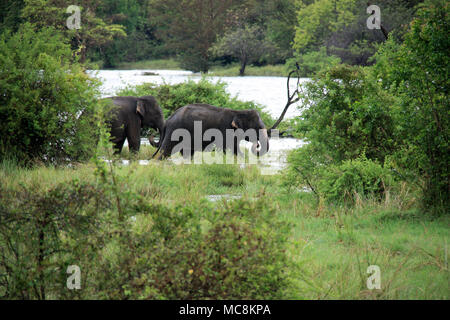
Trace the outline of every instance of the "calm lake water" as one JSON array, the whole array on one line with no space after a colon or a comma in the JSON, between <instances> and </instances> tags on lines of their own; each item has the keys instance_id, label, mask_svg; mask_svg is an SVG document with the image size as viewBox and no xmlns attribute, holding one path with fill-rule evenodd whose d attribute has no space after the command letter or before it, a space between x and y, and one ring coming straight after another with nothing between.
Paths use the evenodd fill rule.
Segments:
<instances>
[{"instance_id":1,"label":"calm lake water","mask_svg":"<svg viewBox=\"0 0 450 320\"><path fill-rule=\"evenodd\" d=\"M253 101L263 106L265 110L275 118L279 117L287 101L286 77L255 77L248 76L244 77L209 77L213 82L222 81L227 83L227 91L233 96L237 96L239 100L248 101ZM115 95L118 90L127 86L147 83L164 84L162 83L173 84L184 82L191 78L194 81L199 81L202 77L189 71L177 70L146 70L104 70L90 71L90 73L101 79L103 83L101 90L103 97ZM305 143L301 140L290 138L284 138L280 139L270 139L270 151L264 156L260 158L260 166L263 174L272 174L277 172L286 166L286 156L289 151L301 146ZM285 117L290 118L300 115L297 105L291 105ZM249 148L249 143L243 142L241 147ZM141 142L148 145L148 140L144 138ZM144 73L153 73L158 75L144 75ZM295 88L295 84L292 80L291 88ZM303 83L309 79L305 78L300 80ZM177 163L177 157L173 157L173 161ZM145 160L142 164L146 164Z\"/></svg>"}]
</instances>

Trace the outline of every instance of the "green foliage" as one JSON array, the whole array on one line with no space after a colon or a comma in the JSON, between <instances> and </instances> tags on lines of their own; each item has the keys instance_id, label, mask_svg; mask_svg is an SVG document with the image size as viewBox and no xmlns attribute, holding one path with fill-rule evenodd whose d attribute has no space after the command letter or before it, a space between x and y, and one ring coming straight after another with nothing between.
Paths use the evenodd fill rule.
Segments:
<instances>
[{"instance_id":1,"label":"green foliage","mask_svg":"<svg viewBox=\"0 0 450 320\"><path fill-rule=\"evenodd\" d=\"M253 26L245 25L245 26L229 31L222 37L218 39L211 49L214 55L218 56L229 55L236 58L240 61L241 67L238 74L242 76L245 74L245 69L247 65L263 59L272 54L276 49L274 44L267 39L262 29L257 26Z\"/></svg>"},{"instance_id":2,"label":"green foliage","mask_svg":"<svg viewBox=\"0 0 450 320\"><path fill-rule=\"evenodd\" d=\"M357 201L369 198L380 200L384 198L386 193L392 185L393 179L388 170L383 168L379 163L363 158L362 159L348 160L339 165L333 165L320 169L320 179L317 180L319 193L327 200L331 202L342 202L354 204Z\"/></svg>"},{"instance_id":3,"label":"green foliage","mask_svg":"<svg viewBox=\"0 0 450 320\"><path fill-rule=\"evenodd\" d=\"M317 197L322 198L331 203L337 204L344 203L350 205L369 199L379 201L385 198L387 192L396 187L397 183L391 171L377 162L368 159L364 156L351 160L347 160L337 163L328 163L320 162L320 155L315 154L310 145L309 145L290 153L288 158L289 166L284 176L284 184L288 186L303 185L308 187Z\"/></svg>"},{"instance_id":4,"label":"green foliage","mask_svg":"<svg viewBox=\"0 0 450 320\"><path fill-rule=\"evenodd\" d=\"M66 271L67 266L82 260L84 256L93 258L92 238L87 235L94 233L98 222L97 211L107 205L102 192L89 183L73 180L68 184L64 183L54 186L47 190L43 190L39 184L22 185L17 189L9 189L1 188L0 205L0 243L2 247L2 255L0 259L0 298L5 299L46 299L70 297L70 291L65 287Z\"/></svg>"},{"instance_id":5,"label":"green foliage","mask_svg":"<svg viewBox=\"0 0 450 320\"><path fill-rule=\"evenodd\" d=\"M370 78L362 68L343 65L339 65L319 75L319 77L306 84L304 101L308 108L303 111L301 120L298 129L311 144L311 148L321 152L325 158L334 163L349 159L355 159L364 154L371 160L377 160L383 163L385 156L391 153L393 148L392 136L394 128L393 122L390 112L391 97L383 92L377 82Z\"/></svg>"},{"instance_id":6,"label":"green foliage","mask_svg":"<svg viewBox=\"0 0 450 320\"><path fill-rule=\"evenodd\" d=\"M297 7L298 4L296 0L273 0L262 2L266 7L266 11L263 11L261 18L265 20L266 31L268 39L275 44L279 50L278 54L283 58L280 62L292 56L292 45L295 35L295 31Z\"/></svg>"},{"instance_id":7,"label":"green foliage","mask_svg":"<svg viewBox=\"0 0 450 320\"><path fill-rule=\"evenodd\" d=\"M172 85L168 84L159 85L149 84L138 85L134 87L128 87L118 92L117 95L131 95L135 96L152 95L157 99L164 113L166 120L175 110L188 104L199 103L205 103L217 106L239 110L250 109L254 109L258 110L262 119L266 126L274 122L269 114L263 111L261 107L252 102L243 102L232 96L226 90L226 83L219 81L215 83L204 77L197 82L193 80L189 80L183 83L176 84Z\"/></svg>"},{"instance_id":8,"label":"green foliage","mask_svg":"<svg viewBox=\"0 0 450 320\"><path fill-rule=\"evenodd\" d=\"M349 23L354 19L354 14L355 0L336 1L332 0L319 0L306 3L304 1L300 1L300 8L298 12L298 23L296 27L296 31L294 43L294 49L301 53L305 53L308 49L317 48L323 44L323 40L329 36L332 32Z\"/></svg>"},{"instance_id":9,"label":"green foliage","mask_svg":"<svg viewBox=\"0 0 450 320\"><path fill-rule=\"evenodd\" d=\"M0 297L4 299L61 299L66 298L97 299L280 299L290 294L293 277L296 269L287 251L290 240L290 226L277 218L274 208L264 199L257 201L239 200L216 207L205 201L192 204L161 204L151 197L145 197L137 190L132 188L134 181L129 178L131 172L121 174L115 164L96 160L95 178L91 171L82 180L66 176L62 181L35 179L11 182L11 172L5 173L3 164L0 179L0 244L3 249L0 259ZM66 290L67 266L75 264L81 267L82 290Z\"/></svg>"},{"instance_id":10,"label":"green foliage","mask_svg":"<svg viewBox=\"0 0 450 320\"><path fill-rule=\"evenodd\" d=\"M321 71L331 68L341 63L340 58L332 55L327 55L326 47L320 47L319 51L314 51L300 55L290 59L286 63L286 70L293 70L295 67L295 63L298 63L300 70L300 75L306 77L310 77L315 75Z\"/></svg>"},{"instance_id":11,"label":"green foliage","mask_svg":"<svg viewBox=\"0 0 450 320\"><path fill-rule=\"evenodd\" d=\"M231 1L211 0L189 0L180 2L176 0L152 0L149 5L151 18L159 27L159 35L166 42L166 47L178 54L183 68L197 72L207 72L210 65L210 56L209 49L214 42L217 35L222 33L226 24L227 12L237 5Z\"/></svg>"},{"instance_id":12,"label":"green foliage","mask_svg":"<svg viewBox=\"0 0 450 320\"><path fill-rule=\"evenodd\" d=\"M130 298L201 299L277 299L283 297L285 290L289 288L289 280L285 272L290 264L284 248L287 240L286 227L273 221L273 214L265 203L252 203L242 200L225 205L221 210L179 208L176 216L184 216L187 210L194 217L179 226L172 225L170 229L173 236L162 241L155 238L154 231L138 239L142 247L136 257L136 277L130 282L124 282ZM147 226L150 222L150 216L136 218ZM147 243L152 246L153 250L145 249Z\"/></svg>"},{"instance_id":13,"label":"green foliage","mask_svg":"<svg viewBox=\"0 0 450 320\"><path fill-rule=\"evenodd\" d=\"M19 27L22 22L21 15L21 11L24 5L24 0L18 0L14 1L2 1L0 4L0 30L7 29L16 31Z\"/></svg>"},{"instance_id":14,"label":"green foliage","mask_svg":"<svg viewBox=\"0 0 450 320\"><path fill-rule=\"evenodd\" d=\"M448 38L450 21L449 15L450 7L446 1L427 1L417 13L417 18L412 21L410 31L406 34L404 43L398 45L392 40L387 42L380 50L376 56L377 63L374 68L375 77L382 79L383 88L388 91L397 98L394 111L397 141L399 146L396 153L396 159L401 167L411 170L424 179L424 206L443 211L448 211L450 197L449 193L450 177L448 167L450 162L449 143L450 133L449 129L450 105L448 90L449 86L449 57L450 43Z\"/></svg>"},{"instance_id":15,"label":"green foliage","mask_svg":"<svg viewBox=\"0 0 450 320\"><path fill-rule=\"evenodd\" d=\"M369 65L373 63L370 59L376 51L379 44L385 41L385 37L382 31L378 29L371 30L367 28L367 20L370 16L366 11L369 2L362 0L314 0L312 1L298 1L299 9L297 15L297 22L295 26L295 38L293 44L295 52L294 56L318 51L322 46L326 47L328 55L338 56L344 63L352 65ZM417 4L424 0L402 1L378 0L375 4L381 8L381 25L388 35L397 39L402 39L405 31L405 26L412 20Z\"/></svg>"},{"instance_id":16,"label":"green foliage","mask_svg":"<svg viewBox=\"0 0 450 320\"><path fill-rule=\"evenodd\" d=\"M82 112L95 114L96 99L99 83L85 74L81 66L75 62L71 64L72 58L72 52L61 36L52 29L46 28L37 32L32 30L30 24L24 24L15 35L7 31L0 36L0 118L2 124L0 128L0 158L12 154L25 163L34 160L39 160L51 163L85 160L91 156L96 145L91 136L90 119L79 117Z\"/></svg>"},{"instance_id":17,"label":"green foliage","mask_svg":"<svg viewBox=\"0 0 450 320\"><path fill-rule=\"evenodd\" d=\"M87 51L91 48L103 48L108 44L112 42L114 38L127 37L123 26L118 24L109 24L95 15L96 6L99 5L97 1L82 0L77 3L81 10L81 28L71 30L67 28L66 21L69 16L66 12L67 7L73 4L71 1L45 0L25 0L25 5L22 11L22 17L34 26L35 30L51 27L60 32L72 45L72 49L76 50L82 62L84 62L87 56Z\"/></svg>"},{"instance_id":18,"label":"green foliage","mask_svg":"<svg viewBox=\"0 0 450 320\"><path fill-rule=\"evenodd\" d=\"M328 171L348 160L356 159L364 155L369 159L382 164L389 158L390 165L396 168L403 179L408 179L412 174L423 190L423 205L427 210L437 212L447 212L450 186L448 169L449 157L449 101L447 89L449 85L449 58L447 53L450 48L448 37L449 25L449 5L444 1L427 1L417 13L417 18L411 23L410 30L404 36L405 41L401 44L396 43L393 37L382 46L376 55L376 64L372 67L364 69L342 65L322 73L306 85L305 102L308 107L298 122L298 128L310 143L306 149L298 152L291 159L291 164L300 168L297 176L313 185L322 179L318 173L318 168L325 166ZM327 193L332 192L333 188L329 187Z\"/></svg>"}]
</instances>

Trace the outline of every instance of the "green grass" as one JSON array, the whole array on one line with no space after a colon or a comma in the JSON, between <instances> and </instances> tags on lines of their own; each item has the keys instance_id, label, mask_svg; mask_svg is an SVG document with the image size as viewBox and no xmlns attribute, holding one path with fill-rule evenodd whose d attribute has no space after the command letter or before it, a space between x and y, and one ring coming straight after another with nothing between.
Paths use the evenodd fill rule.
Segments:
<instances>
[{"instance_id":1,"label":"green grass","mask_svg":"<svg viewBox=\"0 0 450 320\"><path fill-rule=\"evenodd\" d=\"M143 69L164 70L182 70L178 61L174 59L155 59L153 60L148 60L133 62L122 62L114 69L125 70ZM245 76L287 76L285 65L268 65L259 67L248 65L245 70ZM232 77L239 76L239 69L240 67L238 63L234 63L226 66L212 65L207 75L225 77Z\"/></svg>"},{"instance_id":2,"label":"green grass","mask_svg":"<svg viewBox=\"0 0 450 320\"><path fill-rule=\"evenodd\" d=\"M293 243L289 251L303 272L296 281L297 289L287 297L297 299L449 299L449 274L446 249L450 241L449 216L429 216L422 213L414 202L404 203L402 194L392 195L382 203L368 200L353 207L335 206L317 202L311 193L295 192L282 186L280 175L267 176L261 175L258 168L252 166L241 169L233 165L176 165L170 162L152 160L149 165L138 165L135 161L129 166L118 166L117 175L129 177L127 187L157 203L166 204L189 204L200 207L206 197L213 194L240 195L249 199L265 198L276 207L276 214L293 226ZM34 169L19 169L10 162L4 162L0 167L0 184L3 188L13 190L22 184L31 185L44 191L59 183L76 178L82 181L95 181L95 166L90 163L73 168L38 167ZM381 290L368 290L366 286L367 275L366 270L369 265L378 265L381 270ZM146 160L154 148L144 146L138 158ZM225 205L222 200L214 204L218 206Z\"/></svg>"},{"instance_id":3,"label":"green grass","mask_svg":"<svg viewBox=\"0 0 450 320\"><path fill-rule=\"evenodd\" d=\"M180 69L179 62L174 59L155 59L151 60L147 60L134 62L125 62L119 63L115 69L125 70L144 69L148 69L171 70L176 70Z\"/></svg>"},{"instance_id":4,"label":"green grass","mask_svg":"<svg viewBox=\"0 0 450 320\"><path fill-rule=\"evenodd\" d=\"M288 76L284 65L267 65L259 67L253 66L247 66L245 70L245 76ZM238 63L225 66L213 66L210 70L208 74L213 76L230 77L239 76L239 71L240 67Z\"/></svg>"}]
</instances>

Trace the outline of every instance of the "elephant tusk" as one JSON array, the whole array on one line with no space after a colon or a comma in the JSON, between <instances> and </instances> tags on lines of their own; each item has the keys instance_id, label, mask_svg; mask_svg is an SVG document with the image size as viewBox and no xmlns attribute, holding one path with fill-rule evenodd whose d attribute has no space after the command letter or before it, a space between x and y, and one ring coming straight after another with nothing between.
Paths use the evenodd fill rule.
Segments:
<instances>
[{"instance_id":1,"label":"elephant tusk","mask_svg":"<svg viewBox=\"0 0 450 320\"><path fill-rule=\"evenodd\" d=\"M267 131L266 129L263 129L260 136L258 141L254 142L251 149L252 153L258 156L261 156L267 153L269 149L269 140L268 136Z\"/></svg>"}]
</instances>

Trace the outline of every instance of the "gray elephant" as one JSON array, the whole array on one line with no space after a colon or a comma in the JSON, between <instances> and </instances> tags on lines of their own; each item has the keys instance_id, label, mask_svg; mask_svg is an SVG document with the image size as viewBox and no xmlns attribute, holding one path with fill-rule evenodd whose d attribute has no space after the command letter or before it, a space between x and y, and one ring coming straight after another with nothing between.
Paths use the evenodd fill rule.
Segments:
<instances>
[{"instance_id":1,"label":"gray elephant","mask_svg":"<svg viewBox=\"0 0 450 320\"><path fill-rule=\"evenodd\" d=\"M128 141L129 147L132 152L139 152L141 136L140 134L141 128L152 128L162 133L164 126L164 118L163 113L156 100L153 96L144 96L140 97L126 96L115 97L107 98L112 100L112 107L107 116L107 122L110 129L111 140L114 146L114 151L117 155L121 151L126 138ZM151 140L151 144L158 147L158 144Z\"/></svg>"},{"instance_id":2,"label":"gray elephant","mask_svg":"<svg viewBox=\"0 0 450 320\"><path fill-rule=\"evenodd\" d=\"M217 149L221 149L225 152L228 149L232 149L235 155L242 155L238 145L241 140L246 140L253 143L251 150L253 154L261 156L268 152L269 146L269 138L264 124L259 114L256 110L235 110L226 108L222 108L206 104L190 104L179 109L167 120L160 141L160 145L154 156L161 149L161 154L159 159L163 159L172 155L174 147L179 143L175 138L174 132L178 129L184 129L184 131L189 133L191 139L182 152L184 156L189 155L193 157L195 151L203 151L212 144L211 139L202 139L209 135L204 132L212 133L211 128L223 138L219 142L216 137L213 141ZM195 128L196 124L198 129L201 122L201 141L194 141ZM254 133L253 137L240 134L234 134L238 129L242 129L241 133L251 131ZM232 132L233 136L229 137Z\"/></svg>"}]
</instances>

